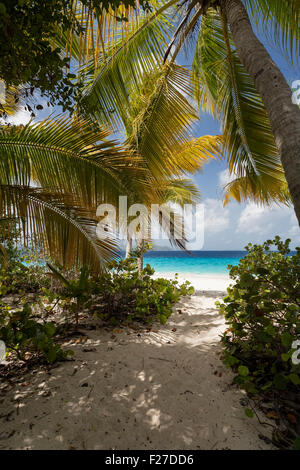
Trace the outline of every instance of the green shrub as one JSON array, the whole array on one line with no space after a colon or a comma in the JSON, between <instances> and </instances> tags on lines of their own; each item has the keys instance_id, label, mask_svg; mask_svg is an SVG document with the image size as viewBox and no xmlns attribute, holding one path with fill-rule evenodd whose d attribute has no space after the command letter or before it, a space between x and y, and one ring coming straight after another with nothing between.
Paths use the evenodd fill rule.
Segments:
<instances>
[{"instance_id":1,"label":"green shrub","mask_svg":"<svg viewBox=\"0 0 300 470\"><path fill-rule=\"evenodd\" d=\"M7 247L7 255L8 261L6 266L3 262L0 266L0 297L5 295L18 294L22 295L26 293L36 293L43 287L49 287L49 279L46 275L46 270L37 253L18 249L11 246Z\"/></svg>"},{"instance_id":2,"label":"green shrub","mask_svg":"<svg viewBox=\"0 0 300 470\"><path fill-rule=\"evenodd\" d=\"M96 278L91 277L89 272L85 267L81 268L80 274L76 279L70 280L60 271L49 264L48 265L56 279L62 284L63 288L59 293L60 306L64 306L65 311L74 312L77 326L79 312L88 308L103 320L109 322L113 325L117 325L122 322L141 321L149 324L155 319L165 324L172 311L172 306L183 295L190 295L195 291L188 281L180 286L177 280L171 281L162 278L158 279L153 279L154 270L147 264L140 274L137 269L137 260L141 253L141 250L134 250L129 258L110 262L107 266L107 272Z\"/></svg>"},{"instance_id":3,"label":"green shrub","mask_svg":"<svg viewBox=\"0 0 300 470\"><path fill-rule=\"evenodd\" d=\"M154 270L147 264L140 274L137 269L137 259L140 254L139 249L132 252L129 258L118 261L113 261L108 267L110 271L94 281L93 291L100 299L101 303L101 307L98 311L99 316L103 319L108 320L113 324L117 324L121 321L125 321L129 322L134 320L149 323L155 320L159 320L164 325L172 312L172 305L179 300L182 295L192 295L195 289L187 282L179 286L177 279L171 281L163 278L153 279Z\"/></svg>"},{"instance_id":4,"label":"green shrub","mask_svg":"<svg viewBox=\"0 0 300 470\"><path fill-rule=\"evenodd\" d=\"M235 283L228 288L228 295L224 298L222 303L217 302L220 311L225 317L228 327L222 337L222 342L225 349L225 363L228 367L232 367L238 374L235 378L235 382L252 394L270 389L280 391L288 389L300 388L300 365L296 364L292 357L295 351L294 341L300 340L300 248L297 248L296 255L291 256L289 246L291 240L282 241L277 236L274 240L269 240L262 245L250 245L246 247L248 253L240 262L238 266L231 266L230 277ZM270 251L274 245L277 251Z\"/></svg>"},{"instance_id":5,"label":"green shrub","mask_svg":"<svg viewBox=\"0 0 300 470\"><path fill-rule=\"evenodd\" d=\"M63 288L59 294L59 299L63 301L64 305L74 314L76 322L76 327L78 326L79 316L79 312L90 304L91 300L90 296L91 292L90 271L85 267L81 267L79 277L74 279L69 279L64 275L56 268L49 263L46 264L50 269L53 277L60 282Z\"/></svg>"},{"instance_id":6,"label":"green shrub","mask_svg":"<svg viewBox=\"0 0 300 470\"><path fill-rule=\"evenodd\" d=\"M73 352L69 350L63 351L59 345L54 343L53 337L56 333L56 328L54 324L50 322L44 323L37 322L33 316L31 307L27 304L23 305L23 309L12 311L9 306L2 304L0 307L0 339L5 343L7 350L15 351L19 359L25 359L25 352L40 352L49 364L65 358Z\"/></svg>"}]
</instances>

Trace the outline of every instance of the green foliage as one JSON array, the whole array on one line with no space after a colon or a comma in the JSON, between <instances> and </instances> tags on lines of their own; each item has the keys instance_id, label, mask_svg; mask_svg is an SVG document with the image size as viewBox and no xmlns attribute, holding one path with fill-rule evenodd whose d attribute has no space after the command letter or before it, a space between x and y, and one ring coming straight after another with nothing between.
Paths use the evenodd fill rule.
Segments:
<instances>
[{"instance_id":1,"label":"green foliage","mask_svg":"<svg viewBox=\"0 0 300 470\"><path fill-rule=\"evenodd\" d=\"M76 326L78 326L78 316L80 309L84 308L88 302L90 298L91 290L91 284L89 280L90 272L86 267L81 267L78 279L69 280L57 269L49 263L46 265L51 269L51 273L63 286L63 290L60 294L60 299L66 300L70 300L70 310L74 313L76 321ZM76 299L73 304L72 299Z\"/></svg>"},{"instance_id":2,"label":"green foliage","mask_svg":"<svg viewBox=\"0 0 300 470\"><path fill-rule=\"evenodd\" d=\"M228 295L224 298L222 303L216 302L221 314L225 315L228 328L222 336L222 342L225 349L225 363L228 367L232 367L238 374L235 378L235 382L250 393L275 389L279 391L295 388L299 390L300 380L300 366L293 363L292 356L295 351L292 346L293 342L300 339L300 248L297 248L296 255L291 256L289 246L291 240L282 241L277 237L273 240L269 240L262 245L254 245L250 244L246 247L248 254L240 262L238 266L231 266L230 277L236 282L227 289ZM277 251L270 251L274 245Z\"/></svg>"},{"instance_id":3,"label":"green foliage","mask_svg":"<svg viewBox=\"0 0 300 470\"><path fill-rule=\"evenodd\" d=\"M10 305L0 301L0 339L4 341L8 351L14 351L21 360L26 359L26 353L37 353L43 355L47 362L51 363L66 358L72 351L63 351L59 345L54 342L54 337L58 331L56 325L52 322L43 322L42 310L46 311L53 310L57 305L65 311L74 315L78 327L79 313L87 307L102 319L113 325L123 322L140 321L148 324L155 320L165 324L172 311L173 304L179 300L180 296L193 294L194 290L189 281L179 286L177 280L171 281L162 278L153 280L154 270L148 265L139 273L137 269L138 259L146 249L133 251L130 257L124 260L111 262L106 273L96 278L91 278L89 270L85 267L81 267L80 274L76 272L65 274L62 270L47 263L53 277L62 287L57 293L49 283L49 275L46 271L46 267L39 262L33 263L31 256L28 268L23 263L27 255L14 248L9 247L8 252L8 268L0 270L1 278L1 295L12 294L20 294L14 298L24 306L13 309ZM34 314L26 298L30 292L36 293L35 300L39 305ZM45 298L50 305L45 307Z\"/></svg>"},{"instance_id":4,"label":"green foliage","mask_svg":"<svg viewBox=\"0 0 300 470\"><path fill-rule=\"evenodd\" d=\"M25 352L38 352L42 354L48 363L52 363L56 361L64 359L73 352L69 350L63 351L59 345L54 343L53 338L56 333L56 328L54 324L50 322L44 323L37 322L34 318L30 304L25 304L22 310L18 310L12 311L6 304L0 304L0 339L3 340L8 350L15 351L19 359L25 359Z\"/></svg>"},{"instance_id":5,"label":"green foliage","mask_svg":"<svg viewBox=\"0 0 300 470\"><path fill-rule=\"evenodd\" d=\"M283 202L288 201L288 192L277 149L272 132L268 116L263 103L247 71L241 62L233 45L232 37L228 25L218 10L210 9L202 19L195 50L192 69L196 84L196 98L203 109L218 116L222 123L223 145L222 154L228 156L229 169L232 181L224 187L224 203L236 199L239 203L243 200L252 199L259 202L268 202L272 200Z\"/></svg>"},{"instance_id":6,"label":"green foliage","mask_svg":"<svg viewBox=\"0 0 300 470\"><path fill-rule=\"evenodd\" d=\"M9 85L19 86L27 83L28 87L25 91L26 97L30 96L36 87L48 96L51 104L58 103L66 109L71 109L72 99L77 95L79 83L72 81L73 76L68 71L70 59L64 56L61 49L55 46L54 41L59 28L63 31L74 30L79 32L79 23L71 9L72 0L35 0L31 1L25 0L0 0L0 27L1 31L0 46L0 77Z\"/></svg>"},{"instance_id":7,"label":"green foliage","mask_svg":"<svg viewBox=\"0 0 300 470\"><path fill-rule=\"evenodd\" d=\"M44 293L48 291L50 286L50 282L45 267L42 263L38 253L8 245L7 250L7 263L1 265L0 272L0 298L9 295L17 295L15 299L24 304L21 308L13 309L12 307L0 300L0 338L5 344L8 351L15 351L19 359L24 360L26 352L32 353L37 352L43 355L47 362L51 363L66 358L71 352L62 350L59 345L54 343L53 338L56 333L56 326L49 322L43 323L40 314L37 319L33 314L31 306L26 301L27 294L35 294L35 300L40 303Z\"/></svg>"},{"instance_id":8,"label":"green foliage","mask_svg":"<svg viewBox=\"0 0 300 470\"><path fill-rule=\"evenodd\" d=\"M45 268L40 262L39 256L37 252L25 251L9 245L7 252L8 261L7 265L0 262L0 296L15 294L24 295L28 293L37 293L43 288L47 288L49 285L49 280L46 275Z\"/></svg>"},{"instance_id":9,"label":"green foliage","mask_svg":"<svg viewBox=\"0 0 300 470\"><path fill-rule=\"evenodd\" d=\"M140 250L133 250L129 258L118 261L114 261L108 266L111 271L97 279L94 284L93 292L100 296L102 306L99 315L102 319L110 321L113 325L122 321L129 322L135 320L150 323L154 320L158 320L164 325L172 312L172 305L179 300L181 295L192 295L195 289L187 282L179 286L177 280L171 281L163 278L153 279L154 270L147 264L139 274L137 268L137 260L141 253Z\"/></svg>"},{"instance_id":10,"label":"green foliage","mask_svg":"<svg viewBox=\"0 0 300 470\"><path fill-rule=\"evenodd\" d=\"M47 262L47 266L51 269L51 275L62 285L62 289L54 295L65 312L74 314L77 327L79 320L79 313L88 308L103 320L115 325L124 322L139 321L150 323L154 320L158 320L164 325L172 312L172 305L179 300L181 295L193 295L194 289L188 281L179 286L177 280L171 281L163 278L153 279L154 270L148 265L139 273L137 268L138 258L148 249L147 245L143 250L139 249L133 250L128 258L108 263L107 272L97 277L90 277L90 271L85 267L81 268L79 276L71 278L71 275L63 274L62 270L54 267Z\"/></svg>"},{"instance_id":11,"label":"green foliage","mask_svg":"<svg viewBox=\"0 0 300 470\"><path fill-rule=\"evenodd\" d=\"M78 35L86 32L82 26L80 20L81 16L80 11L85 8L86 13L91 14L96 12L100 16L103 10L108 11L110 7L117 8L122 4L126 7L136 8L136 2L132 0L126 0L122 2L118 0L81 0L77 2L77 13L72 0L1 0L0 5L0 78L5 81L7 85L28 85L24 91L25 100L31 96L37 87L48 98L48 103L61 105L63 109L72 112L75 102L81 95L82 84L70 70L70 58L64 52L71 46L65 38L70 37L71 32ZM148 2L140 1L141 6L146 10L150 9ZM28 109L34 115L33 109L27 104ZM36 109L42 109L42 105L37 105ZM16 94L15 99L20 99Z\"/></svg>"},{"instance_id":12,"label":"green foliage","mask_svg":"<svg viewBox=\"0 0 300 470\"><path fill-rule=\"evenodd\" d=\"M293 450L300 450L300 434L295 440L293 444Z\"/></svg>"},{"instance_id":13,"label":"green foliage","mask_svg":"<svg viewBox=\"0 0 300 470\"><path fill-rule=\"evenodd\" d=\"M253 418L254 416L254 414L251 409L247 408L246 407L245 412L246 416L249 418Z\"/></svg>"},{"instance_id":14,"label":"green foliage","mask_svg":"<svg viewBox=\"0 0 300 470\"><path fill-rule=\"evenodd\" d=\"M61 115L57 120L48 118L42 122L33 124L29 123L25 126L0 126L0 200L1 210L0 237L5 240L16 240L24 245L37 247L68 268L87 264L93 269L100 271L105 261L116 253L116 243L113 236L108 240L103 240L97 237L96 229L98 221L96 214L97 206L103 202L116 204L120 193L127 194L129 183L136 173L135 164L131 167L127 164L128 152L114 142L108 140L109 131L81 118L71 119ZM14 227L21 229L16 239ZM133 155L130 160L135 163Z\"/></svg>"}]
</instances>

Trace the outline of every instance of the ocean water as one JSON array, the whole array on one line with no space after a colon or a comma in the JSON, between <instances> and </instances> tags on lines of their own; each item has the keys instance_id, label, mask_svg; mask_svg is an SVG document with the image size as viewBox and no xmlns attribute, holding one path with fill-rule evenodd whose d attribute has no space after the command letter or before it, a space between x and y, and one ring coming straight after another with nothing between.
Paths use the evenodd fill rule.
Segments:
<instances>
[{"instance_id":1,"label":"ocean water","mask_svg":"<svg viewBox=\"0 0 300 470\"><path fill-rule=\"evenodd\" d=\"M177 273L204 274L228 274L227 265L237 265L240 259L246 255L246 251L194 251L189 254L182 251L148 251L144 257L144 263L148 264L160 273Z\"/></svg>"}]
</instances>

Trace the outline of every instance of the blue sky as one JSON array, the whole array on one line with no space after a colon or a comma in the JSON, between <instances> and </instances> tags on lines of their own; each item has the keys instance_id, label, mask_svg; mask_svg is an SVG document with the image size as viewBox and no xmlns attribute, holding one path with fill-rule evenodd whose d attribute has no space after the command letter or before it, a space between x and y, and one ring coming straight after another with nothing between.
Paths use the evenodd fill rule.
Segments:
<instances>
[{"instance_id":1,"label":"blue sky","mask_svg":"<svg viewBox=\"0 0 300 470\"><path fill-rule=\"evenodd\" d=\"M231 203L224 208L222 202L222 186L229 180L225 162L211 160L208 164L204 165L202 173L193 176L194 181L200 189L202 202L205 208L204 217L204 250L242 250L248 242L259 243L276 235L292 239L292 248L300 245L300 229L292 208L275 205L271 207L263 207L250 203ZM274 59L286 77L290 85L293 81L300 80L300 65L291 67L285 58L274 50L271 43L260 37L263 41ZM195 127L195 138L208 134L215 135L220 133L219 123L208 115L201 115L200 120ZM17 124L27 122L30 114L21 110L11 121ZM188 56L181 54L178 61L183 65L189 65L190 61ZM38 119L42 119L54 110L46 107L42 112L38 114ZM193 250L201 247L193 246ZM162 244L166 247L166 241Z\"/></svg>"}]
</instances>

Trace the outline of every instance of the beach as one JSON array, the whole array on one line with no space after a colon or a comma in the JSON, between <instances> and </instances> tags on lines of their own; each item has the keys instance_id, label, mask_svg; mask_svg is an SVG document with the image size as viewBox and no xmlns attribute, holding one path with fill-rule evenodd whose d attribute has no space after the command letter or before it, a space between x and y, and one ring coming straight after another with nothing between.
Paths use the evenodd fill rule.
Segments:
<instances>
[{"instance_id":1,"label":"beach","mask_svg":"<svg viewBox=\"0 0 300 470\"><path fill-rule=\"evenodd\" d=\"M230 279L228 274L211 273L206 275L205 274L183 273L178 273L178 277L177 277L179 284L189 281L194 288L196 292L207 291L216 291L221 293L226 292L227 287L230 285ZM159 272L155 272L154 275L155 278L163 277L171 280L175 279L175 272L165 272L161 273Z\"/></svg>"},{"instance_id":2,"label":"beach","mask_svg":"<svg viewBox=\"0 0 300 470\"><path fill-rule=\"evenodd\" d=\"M82 327L82 336L65 341L64 347L75 351L73 360L58 364L53 368L38 367L24 376L2 383L0 389L0 414L1 420L0 449L110 449L114 450L139 449L151 450L160 449L178 450L199 449L269 449L270 427L260 424L257 416L250 420L245 414L245 407L249 405L246 395L232 383L234 375L222 364L221 355L220 336L225 328L224 319L215 308L215 301L224 295L228 279L218 275L206 277L182 274L180 280L188 279L196 288L195 295L183 298L173 309L173 313L166 325L154 324L150 328L128 327L87 329Z\"/></svg>"},{"instance_id":3,"label":"beach","mask_svg":"<svg viewBox=\"0 0 300 470\"><path fill-rule=\"evenodd\" d=\"M103 450L104 464L202 464L194 450L300 450L300 60L300 0L280 1L218 0L162 0L54 1L0 0L0 296L0 450ZM169 450L174 457L186 450L194 462L163 459ZM153 461L134 450L146 450L158 459Z\"/></svg>"}]
</instances>

